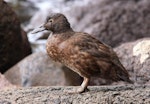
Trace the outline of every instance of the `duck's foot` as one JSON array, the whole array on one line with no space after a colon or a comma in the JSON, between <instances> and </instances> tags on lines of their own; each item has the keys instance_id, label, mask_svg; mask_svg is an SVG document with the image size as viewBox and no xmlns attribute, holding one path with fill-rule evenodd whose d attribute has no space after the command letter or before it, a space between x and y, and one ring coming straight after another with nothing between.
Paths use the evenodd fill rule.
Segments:
<instances>
[{"instance_id":1,"label":"duck's foot","mask_svg":"<svg viewBox=\"0 0 150 104\"><path fill-rule=\"evenodd\" d=\"M86 87L87 88L84 88L80 86L78 89L74 90L74 89L71 91L67 91L67 93L72 94L78 94L89 91L90 90Z\"/></svg>"}]
</instances>

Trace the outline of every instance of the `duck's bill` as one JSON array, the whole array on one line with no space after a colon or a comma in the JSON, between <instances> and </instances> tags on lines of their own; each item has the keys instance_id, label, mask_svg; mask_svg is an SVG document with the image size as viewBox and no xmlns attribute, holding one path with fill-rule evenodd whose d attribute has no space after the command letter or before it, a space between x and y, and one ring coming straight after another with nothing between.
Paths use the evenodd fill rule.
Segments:
<instances>
[{"instance_id":1,"label":"duck's bill","mask_svg":"<svg viewBox=\"0 0 150 104\"><path fill-rule=\"evenodd\" d=\"M41 32L45 30L47 30L42 26L41 26L37 28L32 31L31 34L35 34L39 32Z\"/></svg>"}]
</instances>

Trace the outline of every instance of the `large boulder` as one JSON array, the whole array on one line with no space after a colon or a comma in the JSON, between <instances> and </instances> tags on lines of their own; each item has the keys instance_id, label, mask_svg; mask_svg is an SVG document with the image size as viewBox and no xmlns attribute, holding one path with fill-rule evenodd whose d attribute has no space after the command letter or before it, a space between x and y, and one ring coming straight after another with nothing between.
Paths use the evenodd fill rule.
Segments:
<instances>
[{"instance_id":1,"label":"large boulder","mask_svg":"<svg viewBox=\"0 0 150 104\"><path fill-rule=\"evenodd\" d=\"M81 81L80 77L75 73L69 69L59 63L53 62L48 55L44 52L36 52L38 53L33 53L33 54L27 57L20 62L16 65L10 69L5 73L6 78L13 84L25 87L34 86L57 86L76 85L80 85Z\"/></svg>"},{"instance_id":2,"label":"large boulder","mask_svg":"<svg viewBox=\"0 0 150 104\"><path fill-rule=\"evenodd\" d=\"M9 68L15 64L19 61L26 56L31 53L31 49L29 43L27 39L26 33L23 33L23 30L21 29L19 20L14 12L7 4L7 3L2 0L0 0L0 8L1 6L0 13L0 72L3 73ZM25 50L27 51L24 51Z\"/></svg>"},{"instance_id":3,"label":"large boulder","mask_svg":"<svg viewBox=\"0 0 150 104\"><path fill-rule=\"evenodd\" d=\"M123 44L116 48L115 49L115 50L117 53L120 59L120 60L125 67L128 71L130 74L131 78L135 83L136 84L150 84L150 38L143 38L145 39L141 39L134 42L131 42Z\"/></svg>"},{"instance_id":4,"label":"large boulder","mask_svg":"<svg viewBox=\"0 0 150 104\"><path fill-rule=\"evenodd\" d=\"M91 34L96 37L100 40L113 47L118 46L122 43L136 40L140 38L146 37L150 37L150 31L149 27L150 23L150 8L149 10L150 4L150 0L92 0L91 2L86 5L82 6L76 6L67 11L64 12L68 18L73 28L77 31L83 31Z\"/></svg>"},{"instance_id":5,"label":"large boulder","mask_svg":"<svg viewBox=\"0 0 150 104\"><path fill-rule=\"evenodd\" d=\"M0 89L3 89L16 87L16 86L11 84L5 77L5 76L0 73Z\"/></svg>"}]
</instances>

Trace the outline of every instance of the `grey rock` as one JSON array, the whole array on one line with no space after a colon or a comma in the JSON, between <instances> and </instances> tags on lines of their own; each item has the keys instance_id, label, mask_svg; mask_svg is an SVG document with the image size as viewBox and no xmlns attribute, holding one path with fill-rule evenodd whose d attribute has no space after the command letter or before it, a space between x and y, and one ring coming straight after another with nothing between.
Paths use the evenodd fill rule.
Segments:
<instances>
[{"instance_id":1,"label":"grey rock","mask_svg":"<svg viewBox=\"0 0 150 104\"><path fill-rule=\"evenodd\" d=\"M38 9L32 1L24 0L5 0L13 9L16 13L20 19L21 23L27 24L29 20L35 13Z\"/></svg>"},{"instance_id":2,"label":"grey rock","mask_svg":"<svg viewBox=\"0 0 150 104\"><path fill-rule=\"evenodd\" d=\"M115 49L115 50L117 53L120 59L120 60L122 63L126 68L130 74L132 80L137 84L150 84L150 38L143 38L145 39L136 40L138 41L123 44L116 48Z\"/></svg>"},{"instance_id":3,"label":"grey rock","mask_svg":"<svg viewBox=\"0 0 150 104\"><path fill-rule=\"evenodd\" d=\"M73 29L77 31L83 31L91 34L100 40L109 45L113 47L118 46L122 43L123 43L136 40L145 37L150 37L150 31L149 27L150 23L150 8L149 10L150 5L150 1L148 0L92 0L91 2L84 6L77 6L72 8L68 11L64 12L67 16L72 25Z\"/></svg>"},{"instance_id":4,"label":"grey rock","mask_svg":"<svg viewBox=\"0 0 150 104\"><path fill-rule=\"evenodd\" d=\"M40 87L22 88L16 88L5 90L0 90L0 100L1 102L5 101L17 104L27 104L25 103L32 104L34 103L39 104L132 104L149 104L150 102L150 98L149 100L150 94L150 86L115 86L89 87L90 92L86 92L81 94L70 94L66 92L70 90L76 89L76 88L71 86L69 87L61 87L57 86L59 87Z\"/></svg>"},{"instance_id":5,"label":"grey rock","mask_svg":"<svg viewBox=\"0 0 150 104\"><path fill-rule=\"evenodd\" d=\"M5 77L5 76L0 73L0 89L5 89L10 87L11 88L15 87L15 85L12 85ZM1 101L0 103L1 104Z\"/></svg>"},{"instance_id":6,"label":"grey rock","mask_svg":"<svg viewBox=\"0 0 150 104\"><path fill-rule=\"evenodd\" d=\"M45 53L47 52L36 52L38 53L33 53L33 54L27 57L20 62L16 65L10 69L5 73L6 78L13 84L22 86L26 87L33 86L56 86L75 85L79 85L81 82L81 80L79 76L75 73L69 69L59 63L57 63L51 60L49 56Z\"/></svg>"}]
</instances>

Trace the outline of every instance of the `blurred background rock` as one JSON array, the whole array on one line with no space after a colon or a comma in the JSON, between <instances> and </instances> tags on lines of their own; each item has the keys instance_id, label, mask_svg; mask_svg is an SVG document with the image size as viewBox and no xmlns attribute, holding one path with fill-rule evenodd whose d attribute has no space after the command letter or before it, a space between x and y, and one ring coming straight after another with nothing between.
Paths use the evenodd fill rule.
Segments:
<instances>
[{"instance_id":1,"label":"blurred background rock","mask_svg":"<svg viewBox=\"0 0 150 104\"><path fill-rule=\"evenodd\" d=\"M2 73L6 72L9 68L15 64L26 56L30 54L31 54L31 49L27 36L26 32L21 28L19 19L18 17L9 5L7 5L5 1L0 0L0 8L1 6L0 13L0 72Z\"/></svg>"},{"instance_id":2,"label":"blurred background rock","mask_svg":"<svg viewBox=\"0 0 150 104\"><path fill-rule=\"evenodd\" d=\"M47 15L53 12L60 12L66 15L72 27L76 31L80 31L89 33L101 41L113 47L119 56L120 60L127 69L131 75L131 79L137 84L150 84L150 64L149 60L150 54L149 46L150 28L150 0L5 0L9 5L10 11L14 11L17 15L21 22L22 32L27 34L30 45L26 44L26 47L31 46L33 54L28 56L18 63L18 61L14 62L18 64L10 68L4 70L8 70L5 74L7 79L12 83L22 86L50 85L58 85L57 80L59 83L63 80L60 85L75 85L75 83L82 82L80 78L72 72L69 72L63 69L65 67L60 65L56 68L59 73L55 72L56 71L54 67L50 67L49 64L55 65L54 61L48 60L45 50L45 46L46 40L49 34L47 31L35 34L30 33L33 29L38 27L42 25L45 21ZM103 84L106 85L115 84L105 80L92 78L91 85L99 85ZM137 44L139 49L136 50L143 50L143 52L135 55L135 48ZM43 74L48 72L49 73L55 73L53 78L51 74ZM1 15L5 10L0 9L1 13L0 11ZM72 75L73 75L76 80L72 80ZM3 0L0 0L2 6L3 5ZM144 59L141 64L141 57ZM7 15L7 17L11 17L13 15ZM4 42L1 44L6 44L9 42ZM15 46L19 47L19 42ZM12 52L7 51L8 55ZM15 39L16 42L21 41L16 39ZM53 83L55 78L56 83ZM121 82L116 84L121 84L123 83ZM17 52L21 53L18 49ZM42 78L39 80L37 81L38 78ZM67 83L66 81L71 78ZM138 45L139 43L144 45ZM5 58L6 56L1 55ZM146 49L142 47L147 47ZM142 56L140 56L144 54L143 58ZM63 72L64 74L59 74ZM2 37L0 40L3 40ZM60 80L58 77L60 76Z\"/></svg>"}]
</instances>

